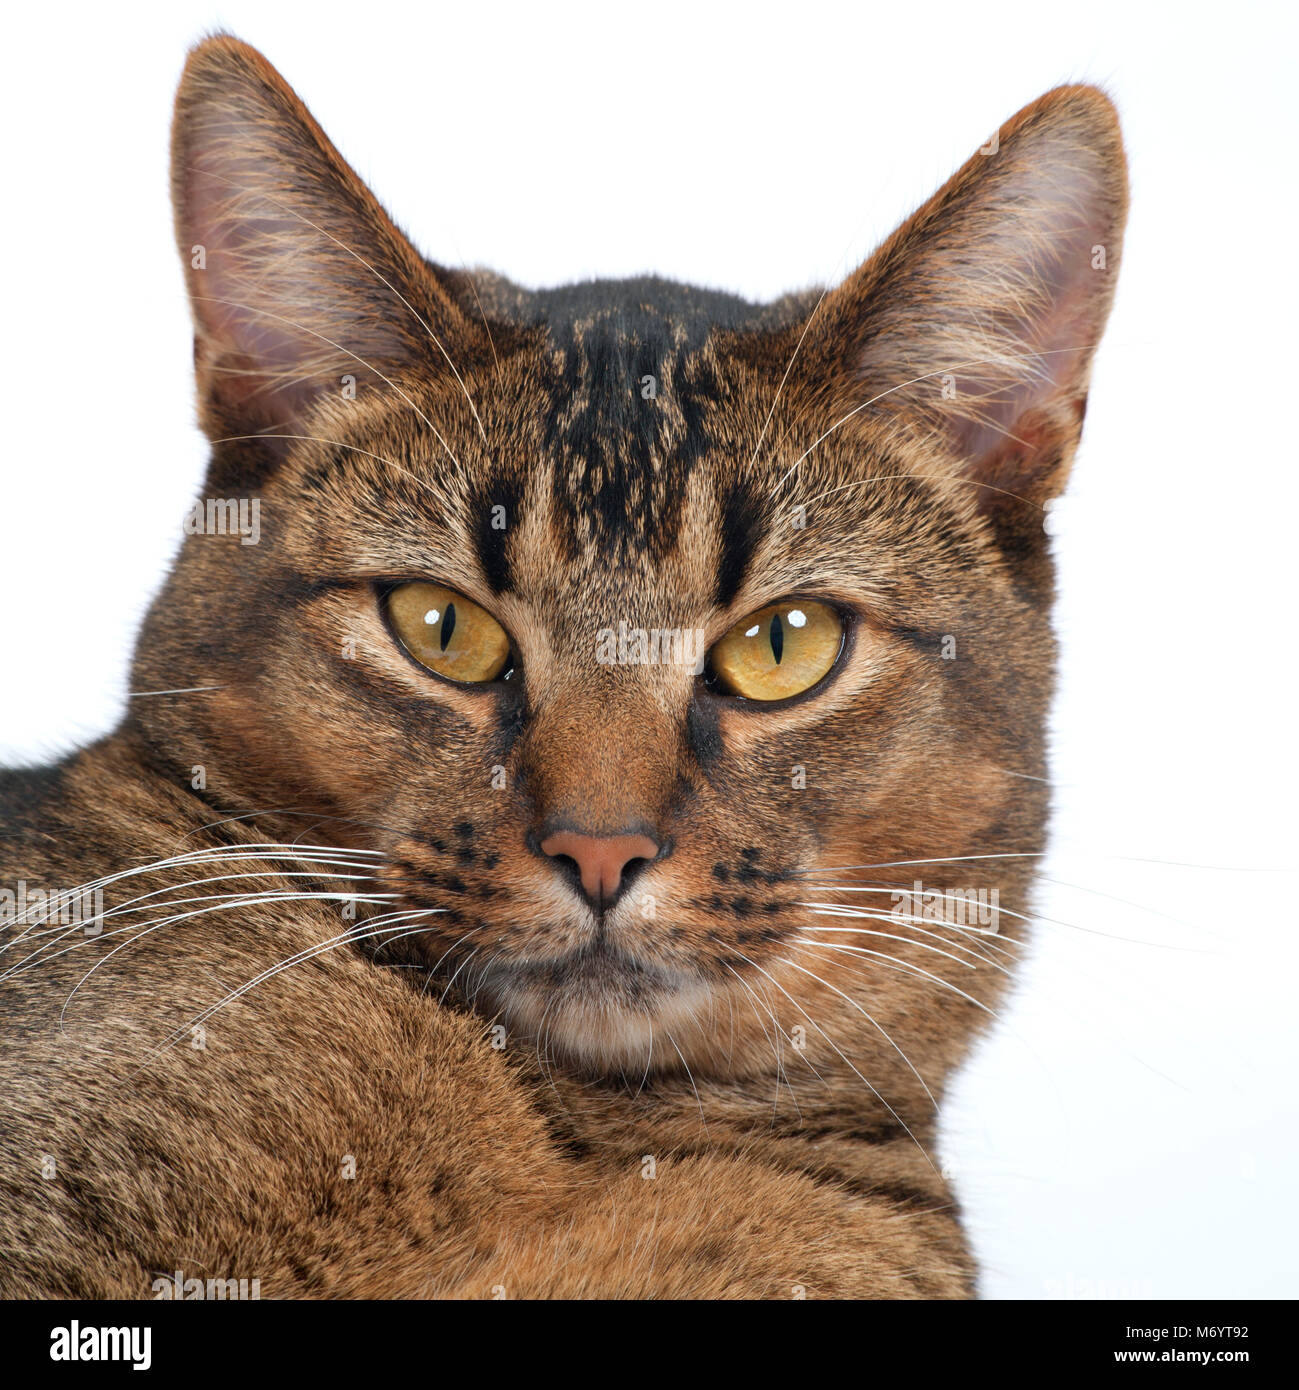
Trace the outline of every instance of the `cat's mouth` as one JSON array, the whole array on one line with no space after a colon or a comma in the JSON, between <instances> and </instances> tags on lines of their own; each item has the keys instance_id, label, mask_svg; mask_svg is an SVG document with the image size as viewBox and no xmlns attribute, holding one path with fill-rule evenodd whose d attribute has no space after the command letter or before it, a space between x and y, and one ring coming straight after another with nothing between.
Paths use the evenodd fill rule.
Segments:
<instances>
[{"instance_id":1,"label":"cat's mouth","mask_svg":"<svg viewBox=\"0 0 1299 1390\"><path fill-rule=\"evenodd\" d=\"M617 992L630 1000L673 992L686 983L685 975L638 957L603 936L554 956L513 960L497 960L486 973L516 988L531 986L553 991L590 991Z\"/></svg>"}]
</instances>

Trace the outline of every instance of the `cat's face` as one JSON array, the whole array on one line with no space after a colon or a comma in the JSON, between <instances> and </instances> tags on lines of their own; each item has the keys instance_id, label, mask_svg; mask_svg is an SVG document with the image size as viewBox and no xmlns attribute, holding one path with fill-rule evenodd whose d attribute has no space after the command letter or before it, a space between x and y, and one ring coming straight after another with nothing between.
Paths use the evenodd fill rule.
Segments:
<instances>
[{"instance_id":1,"label":"cat's face","mask_svg":"<svg viewBox=\"0 0 1299 1390\"><path fill-rule=\"evenodd\" d=\"M221 687L202 700L146 713L147 733L205 769L211 795L232 813L276 812L309 838L375 850L378 888L411 914L386 957L437 965L486 1011L558 1054L599 1071L770 1069L775 1033L814 1027L845 999L862 1015L857 1042L902 1052L971 1027L970 991L933 985L951 961L995 980L1009 954L923 912L901 889L1006 891L1005 941L1012 944L1045 812L1041 727L1052 667L1042 506L1062 485L1080 424L1088 358L1107 309L1122 217L1122 164L1104 99L1075 89L1044 100L1003 131L1000 167L969 166L843 288L759 315L720 298L644 281L542 296L429 268L412 254L261 59L234 45L190 67L177 111L177 216L195 303L204 422L217 444L206 496L259 500L260 537L191 536L141 642L142 680Z\"/></svg>"}]
</instances>

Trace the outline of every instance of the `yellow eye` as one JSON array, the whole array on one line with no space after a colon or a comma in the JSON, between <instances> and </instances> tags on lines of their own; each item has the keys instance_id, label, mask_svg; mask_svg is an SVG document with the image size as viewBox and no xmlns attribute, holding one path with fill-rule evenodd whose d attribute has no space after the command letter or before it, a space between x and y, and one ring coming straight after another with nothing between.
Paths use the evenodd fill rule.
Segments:
<instances>
[{"instance_id":1,"label":"yellow eye","mask_svg":"<svg viewBox=\"0 0 1299 1390\"><path fill-rule=\"evenodd\" d=\"M508 635L498 622L479 606L458 593L436 584L416 581L399 585L390 591L386 601L388 617L401 642L414 659L445 678L464 683L481 683L495 680L506 666L510 655Z\"/></svg>"},{"instance_id":2,"label":"yellow eye","mask_svg":"<svg viewBox=\"0 0 1299 1390\"><path fill-rule=\"evenodd\" d=\"M824 603L805 600L785 600L756 611L735 625L711 650L711 664L714 675L727 693L764 701L781 700L803 692L819 682L835 664L844 642L844 620L836 609Z\"/></svg>"}]
</instances>

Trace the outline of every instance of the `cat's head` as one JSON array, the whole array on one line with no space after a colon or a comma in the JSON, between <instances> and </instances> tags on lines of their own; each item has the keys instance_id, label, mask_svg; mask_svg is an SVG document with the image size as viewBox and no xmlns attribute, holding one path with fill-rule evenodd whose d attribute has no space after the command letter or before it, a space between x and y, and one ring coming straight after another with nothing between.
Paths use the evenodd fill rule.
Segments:
<instances>
[{"instance_id":1,"label":"cat's head","mask_svg":"<svg viewBox=\"0 0 1299 1390\"><path fill-rule=\"evenodd\" d=\"M145 703L135 718L185 778L201 763L209 798L232 816L258 813L286 835L381 851L380 885L411 911L405 957L439 965L508 1026L595 1070L769 1070L794 1036L821 1067L869 1066L911 1086L901 1053L947 1065L1012 965L1046 813L1042 724L1051 686L1050 569L1043 510L1064 484L1082 424L1091 359L1113 296L1127 195L1114 109L1091 87L1056 89L1017 115L842 286L765 308L660 281L607 282L537 293L424 261L259 53L222 37L191 55L178 98L174 137L175 218L195 317L200 418L214 445L210 475L171 580L152 610L137 658L141 689L215 688Z\"/></svg>"}]
</instances>

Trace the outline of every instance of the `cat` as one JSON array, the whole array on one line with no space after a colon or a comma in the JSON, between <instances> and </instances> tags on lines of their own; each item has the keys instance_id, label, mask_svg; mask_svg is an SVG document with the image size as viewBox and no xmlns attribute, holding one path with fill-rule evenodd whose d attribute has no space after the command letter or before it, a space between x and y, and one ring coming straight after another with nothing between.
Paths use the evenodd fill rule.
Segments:
<instances>
[{"instance_id":1,"label":"cat","mask_svg":"<svg viewBox=\"0 0 1299 1390\"><path fill-rule=\"evenodd\" d=\"M1094 87L1062 86L1024 108L842 284L763 305L650 277L529 291L489 272L445 269L415 251L266 58L221 34L190 53L175 105L172 178L177 238L194 317L199 420L212 445L205 490L138 640L128 713L114 734L50 767L3 773L0 1292L12 1297L163 1297L210 1280L255 1280L263 1297L973 1297L979 1284L955 1201L932 1153L943 1087L1006 993L1025 944L1049 801L1043 730L1053 682L1052 565L1042 518L1067 479L1120 262L1128 183L1115 109Z\"/></svg>"}]
</instances>

